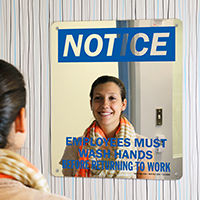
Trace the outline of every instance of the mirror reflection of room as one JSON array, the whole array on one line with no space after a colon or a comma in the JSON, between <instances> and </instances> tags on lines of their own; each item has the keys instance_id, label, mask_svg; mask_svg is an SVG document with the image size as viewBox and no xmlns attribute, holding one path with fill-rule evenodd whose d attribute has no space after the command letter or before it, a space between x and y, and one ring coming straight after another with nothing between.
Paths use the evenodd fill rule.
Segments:
<instances>
[{"instance_id":1,"label":"mirror reflection of room","mask_svg":"<svg viewBox=\"0 0 200 200\"><path fill-rule=\"evenodd\" d=\"M56 47L52 59L51 88L51 131L52 135L51 139L52 147L51 151L52 157L52 173L56 176L83 176L78 168L73 167L67 170L62 162L63 158L67 161L80 159L79 145L74 145L70 146L70 138L79 138L84 136L85 131L95 119L98 123L97 115L91 110L93 103L90 94L92 83L99 77L106 75L118 78L123 82L126 90L126 106L122 113L123 115L132 126L134 130L135 138L148 138L149 143L146 145L151 149L153 157L143 160L133 160L133 174L132 178L143 178L138 175L147 175L146 171L139 172L139 167L141 163L150 162L153 158L154 164L151 171L151 179L164 179L168 180L175 179L179 179L182 175L182 76L182 64L180 52L181 48L176 48L178 59L174 62L81 62L57 63L57 46L56 41L52 40L52 46ZM80 27L94 28L113 27L149 27L157 25L160 26L175 26L177 30L181 29L180 21L171 19L173 20L146 20L116 21L109 21L99 24L95 22L66 22L66 24L57 23L51 27L54 38L58 37L58 29L62 29L78 27L80 23ZM181 47L183 41L176 31L176 44ZM151 141L159 141L157 145L151 145ZM109 177L103 171L100 177ZM100 172L94 173L94 177L97 177ZM140 144L134 148L141 148ZM116 129L115 135L110 138L116 138ZM147 165L148 171L152 168ZM66 160L67 156L71 156L71 158ZM85 158L81 156L84 160L90 160ZM85 172L82 174L89 174Z\"/></svg>"}]
</instances>

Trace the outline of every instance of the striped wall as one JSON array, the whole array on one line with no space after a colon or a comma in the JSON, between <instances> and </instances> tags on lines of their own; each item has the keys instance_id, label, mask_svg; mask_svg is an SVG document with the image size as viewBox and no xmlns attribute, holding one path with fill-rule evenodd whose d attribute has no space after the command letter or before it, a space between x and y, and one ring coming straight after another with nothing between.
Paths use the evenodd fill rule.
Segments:
<instances>
[{"instance_id":1,"label":"striped wall","mask_svg":"<svg viewBox=\"0 0 200 200\"><path fill-rule=\"evenodd\" d=\"M199 153L200 149L200 116L199 109L200 101L199 96L200 92L199 81L200 65L199 61L200 55L200 43L198 35L200 34L200 1L198 0L0 0L0 58L12 63L24 73L28 94L27 110L28 122L28 136L21 153L42 171L48 181L52 192L58 194L64 195L74 200L98 200L103 199L120 200L124 199L137 200L196 200L200 199L200 157ZM153 18L160 19L177 18L183 21L183 69L184 73L183 94L183 151L184 155L183 160L183 176L180 180L176 181L130 180L71 178L57 178L52 176L50 170L50 149L49 110L49 69L50 67L49 32L51 24L56 21L104 20L127 19L151 19Z\"/></svg>"}]
</instances>

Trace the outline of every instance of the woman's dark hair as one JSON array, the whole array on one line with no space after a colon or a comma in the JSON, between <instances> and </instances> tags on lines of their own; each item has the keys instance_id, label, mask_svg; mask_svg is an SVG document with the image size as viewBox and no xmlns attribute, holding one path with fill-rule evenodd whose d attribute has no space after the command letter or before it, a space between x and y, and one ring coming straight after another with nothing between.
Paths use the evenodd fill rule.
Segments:
<instances>
[{"instance_id":1,"label":"woman's dark hair","mask_svg":"<svg viewBox=\"0 0 200 200\"><path fill-rule=\"evenodd\" d=\"M116 78L117 77L109 76L105 75L105 76L98 77L93 83L91 88L90 95L91 101L93 98L93 94L94 90L97 85L102 84L109 82L113 82L114 83L120 88L120 92L122 100L123 102L126 97L126 92L125 87L123 83L120 79Z\"/></svg>"},{"instance_id":2,"label":"woman's dark hair","mask_svg":"<svg viewBox=\"0 0 200 200\"><path fill-rule=\"evenodd\" d=\"M0 148L2 148L6 147L7 143L8 143L7 138L10 132L12 124L15 120L21 108L25 107L26 101L26 92L24 80L23 75L12 65L2 60L0 60Z\"/></svg>"}]
</instances>

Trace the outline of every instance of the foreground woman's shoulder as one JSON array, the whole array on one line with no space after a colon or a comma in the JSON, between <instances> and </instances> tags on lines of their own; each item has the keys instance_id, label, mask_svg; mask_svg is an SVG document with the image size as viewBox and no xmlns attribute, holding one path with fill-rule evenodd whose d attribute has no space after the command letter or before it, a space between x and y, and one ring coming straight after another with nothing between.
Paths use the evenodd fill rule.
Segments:
<instances>
[{"instance_id":1,"label":"foreground woman's shoulder","mask_svg":"<svg viewBox=\"0 0 200 200\"><path fill-rule=\"evenodd\" d=\"M0 180L0 200L40 200L47 200L45 199L52 200L71 200L67 198L62 196L56 195L50 193L38 191L39 190L33 189L23 185L21 182L15 180L3 178L1 179Z\"/></svg>"}]
</instances>

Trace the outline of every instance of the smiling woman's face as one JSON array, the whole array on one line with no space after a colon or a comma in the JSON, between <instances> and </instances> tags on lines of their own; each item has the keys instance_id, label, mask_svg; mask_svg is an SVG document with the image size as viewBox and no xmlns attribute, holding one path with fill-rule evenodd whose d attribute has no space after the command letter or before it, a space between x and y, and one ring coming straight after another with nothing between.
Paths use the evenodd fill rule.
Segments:
<instances>
[{"instance_id":1,"label":"smiling woman's face","mask_svg":"<svg viewBox=\"0 0 200 200\"><path fill-rule=\"evenodd\" d=\"M95 87L93 93L93 98L90 103L91 103L91 107L94 116L100 126L102 130L107 130L111 131L116 129L118 127L120 119L121 112L125 110L126 106L126 99L122 102L121 94L118 85L112 82L105 82L107 83L100 84Z\"/></svg>"}]
</instances>

